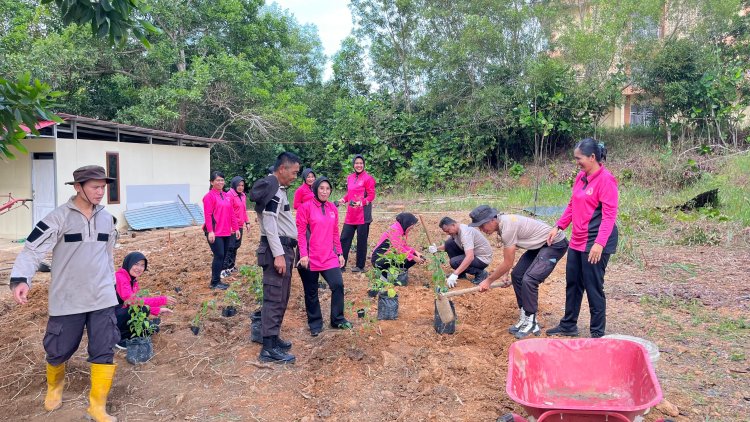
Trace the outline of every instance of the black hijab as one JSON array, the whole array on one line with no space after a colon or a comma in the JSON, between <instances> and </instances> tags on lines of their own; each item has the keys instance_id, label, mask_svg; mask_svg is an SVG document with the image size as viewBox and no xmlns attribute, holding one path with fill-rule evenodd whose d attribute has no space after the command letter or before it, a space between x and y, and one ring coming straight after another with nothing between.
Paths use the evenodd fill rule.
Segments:
<instances>
[{"instance_id":1,"label":"black hijab","mask_svg":"<svg viewBox=\"0 0 750 422\"><path fill-rule=\"evenodd\" d=\"M129 272L134 265L141 260L144 260L144 271L147 270L148 262L144 254L137 252L132 252L126 255L123 261L122 268ZM130 275L131 279L134 278Z\"/></svg>"},{"instance_id":2,"label":"black hijab","mask_svg":"<svg viewBox=\"0 0 750 422\"><path fill-rule=\"evenodd\" d=\"M310 168L305 168L301 173L302 184L306 185L306 180L307 176L311 173L315 176L315 172Z\"/></svg>"},{"instance_id":3,"label":"black hijab","mask_svg":"<svg viewBox=\"0 0 750 422\"><path fill-rule=\"evenodd\" d=\"M237 192L237 188L240 182L244 182L244 178L240 176L236 176L231 179L231 184L230 182L231 189L233 189L239 196L239 192Z\"/></svg>"},{"instance_id":4,"label":"black hijab","mask_svg":"<svg viewBox=\"0 0 750 422\"><path fill-rule=\"evenodd\" d=\"M396 220L400 225L405 233L410 226L416 225L418 221L417 217L410 213L406 212L402 212L396 216Z\"/></svg>"}]
</instances>

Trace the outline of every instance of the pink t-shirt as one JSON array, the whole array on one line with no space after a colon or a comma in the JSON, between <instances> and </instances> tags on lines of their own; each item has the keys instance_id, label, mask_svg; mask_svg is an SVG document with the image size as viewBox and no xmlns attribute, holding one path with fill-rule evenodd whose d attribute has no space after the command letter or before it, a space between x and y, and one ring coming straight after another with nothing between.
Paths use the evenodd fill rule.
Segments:
<instances>
[{"instance_id":1,"label":"pink t-shirt","mask_svg":"<svg viewBox=\"0 0 750 422\"><path fill-rule=\"evenodd\" d=\"M124 268L120 268L115 274L116 280L116 290L118 297L126 304L122 306L126 308L128 307L128 300L132 298L134 299L139 290L139 286L137 280L133 280L131 286L131 277L128 271ZM154 316L158 316L160 312L160 308L166 304L167 300L166 296L157 296L153 297L149 297L137 298L144 301L142 302L150 307L150 314Z\"/></svg>"},{"instance_id":2,"label":"pink t-shirt","mask_svg":"<svg viewBox=\"0 0 750 422\"><path fill-rule=\"evenodd\" d=\"M311 271L321 271L339 267L338 255L341 254L341 248L339 230L339 219L337 207L332 202L326 202L324 206L316 199L306 202L297 210L296 221L300 257L309 257ZM310 239L306 238L308 226L310 230ZM324 214L322 206L325 210Z\"/></svg>"},{"instance_id":3,"label":"pink t-shirt","mask_svg":"<svg viewBox=\"0 0 750 422\"><path fill-rule=\"evenodd\" d=\"M407 244L407 236L404 232L399 222L395 222L392 226L382 234L377 244L376 249L386 240L389 240L391 247L395 249L399 253L407 253L407 260L412 260L416 254L416 250Z\"/></svg>"},{"instance_id":4,"label":"pink t-shirt","mask_svg":"<svg viewBox=\"0 0 750 422\"><path fill-rule=\"evenodd\" d=\"M205 219L204 226L209 233L214 232L215 236L222 237L229 236L238 230L238 227L231 199L229 194L212 188L203 198L204 212Z\"/></svg>"},{"instance_id":5,"label":"pink t-shirt","mask_svg":"<svg viewBox=\"0 0 750 422\"><path fill-rule=\"evenodd\" d=\"M293 202L293 209L298 210L302 205L310 200L314 199L314 194L312 191L310 186L303 182L303 183L295 192Z\"/></svg>"},{"instance_id":6,"label":"pink t-shirt","mask_svg":"<svg viewBox=\"0 0 750 422\"><path fill-rule=\"evenodd\" d=\"M238 194L234 189L230 189L228 193L227 193L230 197L236 221L237 228L242 228L244 224L248 222L249 220L247 215L246 196L243 191L243 194Z\"/></svg>"},{"instance_id":7,"label":"pink t-shirt","mask_svg":"<svg viewBox=\"0 0 750 422\"><path fill-rule=\"evenodd\" d=\"M347 178L347 192L343 199L347 202L347 213L345 219L345 224L358 225L372 222L372 203L375 199L376 195L375 188L376 184L375 179L364 171L360 174L352 173ZM350 201L362 202L361 206L357 207L353 207L349 205Z\"/></svg>"}]
</instances>

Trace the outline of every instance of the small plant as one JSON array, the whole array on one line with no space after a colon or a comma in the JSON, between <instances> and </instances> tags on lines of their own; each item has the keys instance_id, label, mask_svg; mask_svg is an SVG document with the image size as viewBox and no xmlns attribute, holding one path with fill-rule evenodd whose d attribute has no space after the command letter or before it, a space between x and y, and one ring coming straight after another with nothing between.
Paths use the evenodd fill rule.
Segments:
<instances>
[{"instance_id":1,"label":"small plant","mask_svg":"<svg viewBox=\"0 0 750 422\"><path fill-rule=\"evenodd\" d=\"M128 310L130 317L128 321L128 326L131 334L131 338L144 337L151 336L154 332L154 327L148 318L149 312L149 306L144 304L143 299L136 299L130 303Z\"/></svg>"},{"instance_id":2,"label":"small plant","mask_svg":"<svg viewBox=\"0 0 750 422\"><path fill-rule=\"evenodd\" d=\"M208 315L209 309L216 309L215 303L212 299L211 301L203 301L199 310L194 317L191 323L191 329L195 335L197 335L203 322L204 318Z\"/></svg>"},{"instance_id":3,"label":"small plant","mask_svg":"<svg viewBox=\"0 0 750 422\"><path fill-rule=\"evenodd\" d=\"M436 295L447 292L448 288L446 282L445 274L442 267L447 261L445 253L436 253L431 255L428 265L429 271L430 269L433 290Z\"/></svg>"},{"instance_id":4,"label":"small plant","mask_svg":"<svg viewBox=\"0 0 750 422\"><path fill-rule=\"evenodd\" d=\"M240 274L248 285L248 292L252 294L258 304L262 304L263 300L262 270L258 265L248 266L241 266L239 270Z\"/></svg>"},{"instance_id":5,"label":"small plant","mask_svg":"<svg viewBox=\"0 0 750 422\"><path fill-rule=\"evenodd\" d=\"M386 273L387 282L392 285L400 285L401 283L398 279L399 275L403 272L407 254L403 253L400 253L393 248L390 248L385 252L381 256L388 266Z\"/></svg>"},{"instance_id":6,"label":"small plant","mask_svg":"<svg viewBox=\"0 0 750 422\"><path fill-rule=\"evenodd\" d=\"M239 307L242 303L241 299L237 291L240 288L241 284L240 282L234 282L225 292L224 301L225 305L233 307Z\"/></svg>"}]
</instances>

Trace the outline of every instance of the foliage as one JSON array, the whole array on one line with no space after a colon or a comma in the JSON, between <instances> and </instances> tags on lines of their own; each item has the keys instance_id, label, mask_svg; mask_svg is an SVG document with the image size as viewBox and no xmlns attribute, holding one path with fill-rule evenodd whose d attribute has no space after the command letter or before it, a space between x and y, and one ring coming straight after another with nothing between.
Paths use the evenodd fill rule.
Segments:
<instances>
[{"instance_id":1,"label":"foliage","mask_svg":"<svg viewBox=\"0 0 750 422\"><path fill-rule=\"evenodd\" d=\"M192 320L190 324L194 327L200 327L202 324L210 309L216 309L216 305L214 300L206 300L201 303L201 307Z\"/></svg>"},{"instance_id":2,"label":"foliage","mask_svg":"<svg viewBox=\"0 0 750 422\"><path fill-rule=\"evenodd\" d=\"M139 291L134 299L129 300L128 313L130 317L127 323L132 336L132 338L143 337L147 337L153 334L155 328L148 318L150 306L144 304L144 300L142 298L149 295L149 291L145 289Z\"/></svg>"},{"instance_id":3,"label":"foliage","mask_svg":"<svg viewBox=\"0 0 750 422\"><path fill-rule=\"evenodd\" d=\"M445 274L442 266L447 263L447 254L440 252L431 255L428 264L428 268L431 273L432 289L435 294L444 293L448 291Z\"/></svg>"},{"instance_id":4,"label":"foliage","mask_svg":"<svg viewBox=\"0 0 750 422\"><path fill-rule=\"evenodd\" d=\"M30 73L26 72L15 82L0 78L0 159L5 157L13 159L16 155L8 148L12 147L24 154L28 152L20 141L27 135L21 125L29 129L32 134L39 135L36 124L39 120L49 120L61 123L61 119L47 110L56 105L56 100L62 93L53 90L48 84L42 83L36 78L32 83Z\"/></svg>"},{"instance_id":5,"label":"foliage","mask_svg":"<svg viewBox=\"0 0 750 422\"><path fill-rule=\"evenodd\" d=\"M224 297L224 302L226 306L237 307L241 305L242 303L241 299L239 295L238 290L241 286L241 282L237 281L232 283L228 289L226 289Z\"/></svg>"},{"instance_id":6,"label":"foliage","mask_svg":"<svg viewBox=\"0 0 750 422\"><path fill-rule=\"evenodd\" d=\"M252 294L256 301L256 303L262 303L263 299L262 269L256 265L249 266L245 265L239 268L239 272L247 284L248 291Z\"/></svg>"},{"instance_id":7,"label":"foliage","mask_svg":"<svg viewBox=\"0 0 750 422\"><path fill-rule=\"evenodd\" d=\"M406 260L407 254L398 252L395 248L391 247L382 254L381 257L388 266L386 270L386 275L387 283L391 285L385 288L388 292L389 297L395 296L395 291L392 286L401 284L398 280L399 275L404 272L404 265Z\"/></svg>"}]
</instances>

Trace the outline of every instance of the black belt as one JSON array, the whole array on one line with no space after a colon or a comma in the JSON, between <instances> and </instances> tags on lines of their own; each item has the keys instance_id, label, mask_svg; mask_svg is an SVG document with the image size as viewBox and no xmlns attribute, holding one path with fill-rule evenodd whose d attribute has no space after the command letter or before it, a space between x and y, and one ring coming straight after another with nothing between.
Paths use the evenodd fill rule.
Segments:
<instances>
[{"instance_id":1,"label":"black belt","mask_svg":"<svg viewBox=\"0 0 750 422\"><path fill-rule=\"evenodd\" d=\"M297 240L292 238L283 236L279 236L280 243L284 246L287 246L292 248L296 247L298 243ZM264 243L268 243L268 240L266 236L261 236L260 241L260 242Z\"/></svg>"}]
</instances>

